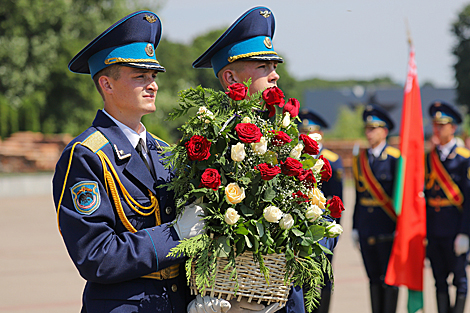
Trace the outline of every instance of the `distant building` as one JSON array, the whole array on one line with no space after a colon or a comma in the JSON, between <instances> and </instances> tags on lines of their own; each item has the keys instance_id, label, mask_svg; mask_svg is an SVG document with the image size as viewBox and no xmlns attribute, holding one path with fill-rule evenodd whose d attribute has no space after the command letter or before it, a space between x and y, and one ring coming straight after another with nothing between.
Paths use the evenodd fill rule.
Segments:
<instances>
[{"instance_id":1,"label":"distant building","mask_svg":"<svg viewBox=\"0 0 470 313\"><path fill-rule=\"evenodd\" d=\"M336 125L337 115L341 106L347 106L353 110L358 106L362 106L372 102L381 106L389 112L396 125L395 129L389 135L394 136L399 134L401 119L403 96L403 88L395 87L375 87L377 88L357 86L352 88L313 90L306 91L304 95L304 100L302 104L302 108L309 108L313 109L321 115L333 129ZM452 88L436 88L429 86L421 87L421 96L424 121L424 126L426 137L429 137L432 133L432 126L428 114L428 109L432 101L439 99L455 104L457 96L456 90Z\"/></svg>"}]
</instances>

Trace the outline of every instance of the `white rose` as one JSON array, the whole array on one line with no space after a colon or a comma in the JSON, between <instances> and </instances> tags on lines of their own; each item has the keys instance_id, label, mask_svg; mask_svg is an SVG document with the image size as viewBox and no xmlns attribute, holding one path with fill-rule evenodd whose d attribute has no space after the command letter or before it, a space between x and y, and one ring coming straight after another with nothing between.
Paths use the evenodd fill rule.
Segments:
<instances>
[{"instance_id":1,"label":"white rose","mask_svg":"<svg viewBox=\"0 0 470 313\"><path fill-rule=\"evenodd\" d=\"M315 173L319 174L324 164L324 161L321 159L317 159L314 166L312 167L314 168L312 168Z\"/></svg>"},{"instance_id":2,"label":"white rose","mask_svg":"<svg viewBox=\"0 0 470 313\"><path fill-rule=\"evenodd\" d=\"M299 143L291 150L290 154L290 158L291 157L295 159L299 159L302 153L304 147L303 144Z\"/></svg>"},{"instance_id":3,"label":"white rose","mask_svg":"<svg viewBox=\"0 0 470 313\"><path fill-rule=\"evenodd\" d=\"M237 144L232 146L231 151L231 156L232 160L236 162L240 162L243 161L246 155L245 150L245 145L242 143L237 143Z\"/></svg>"},{"instance_id":4,"label":"white rose","mask_svg":"<svg viewBox=\"0 0 470 313\"><path fill-rule=\"evenodd\" d=\"M317 142L322 140L322 136L320 134L316 133L312 133L308 135L310 138L316 141L317 141Z\"/></svg>"},{"instance_id":5,"label":"white rose","mask_svg":"<svg viewBox=\"0 0 470 313\"><path fill-rule=\"evenodd\" d=\"M225 214L225 222L230 225L233 225L239 220L240 216L235 209L231 208L228 208Z\"/></svg>"},{"instance_id":6,"label":"white rose","mask_svg":"<svg viewBox=\"0 0 470 313\"><path fill-rule=\"evenodd\" d=\"M226 186L225 191L226 196L229 203L234 204L240 203L245 197L245 193L244 188L238 187L240 186L236 183L231 183Z\"/></svg>"},{"instance_id":7,"label":"white rose","mask_svg":"<svg viewBox=\"0 0 470 313\"><path fill-rule=\"evenodd\" d=\"M312 205L308 207L306 213L305 212L305 217L311 222L313 222L320 217L323 213L319 206L315 205Z\"/></svg>"},{"instance_id":8,"label":"white rose","mask_svg":"<svg viewBox=\"0 0 470 313\"><path fill-rule=\"evenodd\" d=\"M242 119L242 123L251 123L251 118L249 117L245 117Z\"/></svg>"},{"instance_id":9,"label":"white rose","mask_svg":"<svg viewBox=\"0 0 470 313\"><path fill-rule=\"evenodd\" d=\"M313 205L317 205L319 208L324 210L325 209L326 199L322 191L318 188L314 188L310 194L309 192L309 197L311 202Z\"/></svg>"},{"instance_id":10,"label":"white rose","mask_svg":"<svg viewBox=\"0 0 470 313\"><path fill-rule=\"evenodd\" d=\"M252 143L251 146L255 154L262 155L266 153L267 151L267 142L268 144L266 137L262 136L264 137L261 137L259 142L257 143Z\"/></svg>"},{"instance_id":11,"label":"white rose","mask_svg":"<svg viewBox=\"0 0 470 313\"><path fill-rule=\"evenodd\" d=\"M333 223L326 227L326 236L330 238L334 238L342 234L343 233L343 229L341 225L340 224L336 224L335 220Z\"/></svg>"},{"instance_id":12,"label":"white rose","mask_svg":"<svg viewBox=\"0 0 470 313\"><path fill-rule=\"evenodd\" d=\"M288 112L286 112L282 121L282 125L285 129L286 128L290 125L290 113Z\"/></svg>"},{"instance_id":13,"label":"white rose","mask_svg":"<svg viewBox=\"0 0 470 313\"><path fill-rule=\"evenodd\" d=\"M282 218L279 222L279 227L280 225L281 229L285 229L286 230L292 228L292 227L294 224L294 220L291 214L287 214L282 217Z\"/></svg>"},{"instance_id":14,"label":"white rose","mask_svg":"<svg viewBox=\"0 0 470 313\"><path fill-rule=\"evenodd\" d=\"M201 107L200 107L197 113L198 118L201 119L205 117L208 118L213 119L213 116L214 114L204 106L203 106ZM205 119L205 123L210 123L210 121L206 120Z\"/></svg>"},{"instance_id":15,"label":"white rose","mask_svg":"<svg viewBox=\"0 0 470 313\"><path fill-rule=\"evenodd\" d=\"M283 214L281 210L278 207L274 206L269 206L264 209L264 218L269 222L274 223L278 223L280 219L281 219Z\"/></svg>"}]
</instances>

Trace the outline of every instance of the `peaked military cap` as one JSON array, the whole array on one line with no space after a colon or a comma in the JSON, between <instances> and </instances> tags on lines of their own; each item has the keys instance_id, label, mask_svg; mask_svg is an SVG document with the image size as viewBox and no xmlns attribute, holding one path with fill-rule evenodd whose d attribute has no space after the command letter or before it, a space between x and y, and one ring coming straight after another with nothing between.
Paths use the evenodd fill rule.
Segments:
<instances>
[{"instance_id":1,"label":"peaked military cap","mask_svg":"<svg viewBox=\"0 0 470 313\"><path fill-rule=\"evenodd\" d=\"M322 128L328 128L328 124L324 121L324 119L315 112L312 110L307 109L303 109L299 114L299 117L301 121L301 123L299 126L299 130L302 131L306 131L310 132L321 129Z\"/></svg>"},{"instance_id":2,"label":"peaked military cap","mask_svg":"<svg viewBox=\"0 0 470 313\"><path fill-rule=\"evenodd\" d=\"M75 56L69 63L69 70L76 73L89 74L93 77L99 71L111 65L116 64L132 67L157 70L163 72L165 71L164 67L160 65L156 58L155 50L161 38L161 33L162 27L160 19L155 13L148 11L137 11L123 18L111 26L92 41Z\"/></svg>"},{"instance_id":3,"label":"peaked military cap","mask_svg":"<svg viewBox=\"0 0 470 313\"><path fill-rule=\"evenodd\" d=\"M435 122L439 124L446 124L448 123L459 124L463 121L461 115L457 109L450 104L440 100L435 100L429 108L429 113L433 120Z\"/></svg>"},{"instance_id":4,"label":"peaked military cap","mask_svg":"<svg viewBox=\"0 0 470 313\"><path fill-rule=\"evenodd\" d=\"M207 50L196 60L192 64L194 68L213 68L215 75L225 66L237 60L269 60L283 62L282 58L278 56L273 47L272 40L275 29L275 20L271 10L265 7L255 7L242 14L214 43L211 47Z\"/></svg>"},{"instance_id":5,"label":"peaked military cap","mask_svg":"<svg viewBox=\"0 0 470 313\"><path fill-rule=\"evenodd\" d=\"M385 110L378 106L373 104L368 104L365 109L363 113L363 120L366 126L377 127L386 127L390 132L394 128L394 124L388 113Z\"/></svg>"}]
</instances>

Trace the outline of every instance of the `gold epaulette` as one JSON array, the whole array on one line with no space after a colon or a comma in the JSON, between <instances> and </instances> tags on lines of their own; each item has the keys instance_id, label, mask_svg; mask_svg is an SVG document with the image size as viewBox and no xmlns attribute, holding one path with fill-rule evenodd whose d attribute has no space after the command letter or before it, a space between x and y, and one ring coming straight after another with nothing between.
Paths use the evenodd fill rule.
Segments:
<instances>
[{"instance_id":1,"label":"gold epaulette","mask_svg":"<svg viewBox=\"0 0 470 313\"><path fill-rule=\"evenodd\" d=\"M456 147L455 150L456 153L461 156L465 158L470 158L470 150L464 147Z\"/></svg>"},{"instance_id":2,"label":"gold epaulette","mask_svg":"<svg viewBox=\"0 0 470 313\"><path fill-rule=\"evenodd\" d=\"M391 156L395 158L399 158L401 154L399 150L400 149L395 148L391 146L387 146L385 150L386 153Z\"/></svg>"},{"instance_id":3,"label":"gold epaulette","mask_svg":"<svg viewBox=\"0 0 470 313\"><path fill-rule=\"evenodd\" d=\"M330 150L326 149L324 149L321 151L321 155L323 155L327 160L331 162L335 162L339 159L339 155L335 153Z\"/></svg>"},{"instance_id":4,"label":"gold epaulette","mask_svg":"<svg viewBox=\"0 0 470 313\"><path fill-rule=\"evenodd\" d=\"M95 131L82 142L80 143L84 146L88 148L94 153L96 153L101 149L107 144L109 143L109 140L99 131Z\"/></svg>"}]
</instances>

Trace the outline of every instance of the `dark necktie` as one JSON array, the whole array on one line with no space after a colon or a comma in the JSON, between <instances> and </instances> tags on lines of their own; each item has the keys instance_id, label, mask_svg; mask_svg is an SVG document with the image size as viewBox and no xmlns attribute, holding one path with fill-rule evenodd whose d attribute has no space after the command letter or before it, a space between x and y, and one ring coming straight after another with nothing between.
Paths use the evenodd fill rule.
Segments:
<instances>
[{"instance_id":1,"label":"dark necktie","mask_svg":"<svg viewBox=\"0 0 470 313\"><path fill-rule=\"evenodd\" d=\"M138 143L135 149L136 149L137 153L138 152L144 163L148 169L150 173L152 173L151 169L144 154L143 153L143 142L142 138L140 138Z\"/></svg>"},{"instance_id":2,"label":"dark necktie","mask_svg":"<svg viewBox=\"0 0 470 313\"><path fill-rule=\"evenodd\" d=\"M371 167L373 165L376 158L375 155L371 153L369 156L369 163Z\"/></svg>"}]
</instances>

